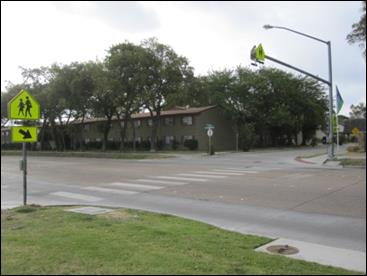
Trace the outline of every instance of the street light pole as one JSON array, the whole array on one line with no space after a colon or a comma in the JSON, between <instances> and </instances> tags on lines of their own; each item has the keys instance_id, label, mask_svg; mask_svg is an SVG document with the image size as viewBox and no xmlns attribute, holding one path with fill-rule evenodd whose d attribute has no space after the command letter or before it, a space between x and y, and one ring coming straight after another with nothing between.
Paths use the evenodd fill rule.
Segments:
<instances>
[{"instance_id":1,"label":"street light pole","mask_svg":"<svg viewBox=\"0 0 367 276\"><path fill-rule=\"evenodd\" d=\"M328 156L330 159L334 157L333 131L333 92L332 75L331 46L331 42L320 39L300 32L284 27L280 26L264 25L264 29L270 29L274 28L286 30L295 33L326 44L328 47L328 57L329 75L329 79L328 83L329 89L329 143L330 145L328 151Z\"/></svg>"}]
</instances>

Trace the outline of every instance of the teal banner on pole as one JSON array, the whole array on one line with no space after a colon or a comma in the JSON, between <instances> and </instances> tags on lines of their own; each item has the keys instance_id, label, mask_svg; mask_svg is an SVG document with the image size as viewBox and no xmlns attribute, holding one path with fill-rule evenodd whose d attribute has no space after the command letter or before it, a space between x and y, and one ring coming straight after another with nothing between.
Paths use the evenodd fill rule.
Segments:
<instances>
[{"instance_id":1,"label":"teal banner on pole","mask_svg":"<svg viewBox=\"0 0 367 276\"><path fill-rule=\"evenodd\" d=\"M340 111L342 107L344 102L340 94L338 87L336 85L336 97L337 109L337 113L339 113L339 111Z\"/></svg>"}]
</instances>

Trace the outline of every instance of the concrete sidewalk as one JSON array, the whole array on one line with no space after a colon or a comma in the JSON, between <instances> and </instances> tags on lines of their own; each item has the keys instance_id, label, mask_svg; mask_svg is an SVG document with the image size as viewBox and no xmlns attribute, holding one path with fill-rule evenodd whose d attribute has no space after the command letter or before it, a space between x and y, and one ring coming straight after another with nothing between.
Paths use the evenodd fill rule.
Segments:
<instances>
[{"instance_id":1,"label":"concrete sidewalk","mask_svg":"<svg viewBox=\"0 0 367 276\"><path fill-rule=\"evenodd\" d=\"M300 251L295 254L289 255L284 255L291 258L314 262L326 265L362 272L366 272L366 253L364 252L338 248L312 243L293 240L285 239L280 238L270 243L260 247L255 250L259 252L270 253L267 249L270 246L289 246L294 247Z\"/></svg>"}]
</instances>

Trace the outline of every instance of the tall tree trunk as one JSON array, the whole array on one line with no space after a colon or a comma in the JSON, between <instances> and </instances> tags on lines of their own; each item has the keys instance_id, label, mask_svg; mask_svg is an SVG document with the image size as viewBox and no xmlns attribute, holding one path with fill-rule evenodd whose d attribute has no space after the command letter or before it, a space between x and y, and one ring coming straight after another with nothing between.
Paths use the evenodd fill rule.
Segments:
<instances>
[{"instance_id":1,"label":"tall tree trunk","mask_svg":"<svg viewBox=\"0 0 367 276\"><path fill-rule=\"evenodd\" d=\"M104 125L103 138L102 147L102 151L106 151L107 147L108 137L109 132L111 128L111 120L112 116L108 116L107 118L107 122Z\"/></svg>"},{"instance_id":2,"label":"tall tree trunk","mask_svg":"<svg viewBox=\"0 0 367 276\"><path fill-rule=\"evenodd\" d=\"M152 112L151 111L152 125L152 126L151 151L154 152L157 150L157 145L158 141L157 140L158 130L160 126L160 116L161 112L159 109L154 117Z\"/></svg>"},{"instance_id":3,"label":"tall tree trunk","mask_svg":"<svg viewBox=\"0 0 367 276\"><path fill-rule=\"evenodd\" d=\"M85 151L84 136L85 126L84 122L85 118L85 114L83 114L81 124L79 131L79 140L78 138L79 144L79 150L83 152Z\"/></svg>"},{"instance_id":4,"label":"tall tree trunk","mask_svg":"<svg viewBox=\"0 0 367 276\"><path fill-rule=\"evenodd\" d=\"M118 113L117 112L118 123L120 131L120 146L119 148L120 152L124 151L125 149L125 141L127 130L127 125L128 121L127 118L129 117L127 113L126 112L124 118L121 118L120 114ZM123 127L122 125L123 122Z\"/></svg>"},{"instance_id":5,"label":"tall tree trunk","mask_svg":"<svg viewBox=\"0 0 367 276\"><path fill-rule=\"evenodd\" d=\"M131 124L132 128L133 140L133 152L137 151L136 150L136 132L134 120L130 119Z\"/></svg>"}]
</instances>

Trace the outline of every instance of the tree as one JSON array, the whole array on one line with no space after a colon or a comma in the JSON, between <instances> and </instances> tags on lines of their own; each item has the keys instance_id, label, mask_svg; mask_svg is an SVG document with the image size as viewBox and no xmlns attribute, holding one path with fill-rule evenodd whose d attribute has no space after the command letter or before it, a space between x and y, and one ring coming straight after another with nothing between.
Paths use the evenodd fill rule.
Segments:
<instances>
[{"instance_id":1,"label":"tree","mask_svg":"<svg viewBox=\"0 0 367 276\"><path fill-rule=\"evenodd\" d=\"M92 77L95 82L93 92L91 98L92 111L92 115L97 118L103 116L107 119L102 125L103 138L102 149L104 152L107 148L108 135L111 128L111 124L113 115L116 114L117 102L116 104L115 98L108 75L108 71L103 63L98 62L94 64L94 65L91 71Z\"/></svg>"},{"instance_id":2,"label":"tree","mask_svg":"<svg viewBox=\"0 0 367 276\"><path fill-rule=\"evenodd\" d=\"M366 58L366 1L362 1L362 11L363 13L361 17L359 22L352 25L352 32L348 34L346 38L347 40L350 44L359 43L359 46L362 48L364 57Z\"/></svg>"},{"instance_id":3,"label":"tree","mask_svg":"<svg viewBox=\"0 0 367 276\"><path fill-rule=\"evenodd\" d=\"M349 113L351 118L352 119L356 119L365 118L366 120L366 107L364 103L360 103L357 105L351 105L351 112Z\"/></svg>"},{"instance_id":4,"label":"tree","mask_svg":"<svg viewBox=\"0 0 367 276\"><path fill-rule=\"evenodd\" d=\"M137 46L128 42L111 47L105 61L108 69L111 86L114 92L116 105L116 114L119 121L120 131L120 150L123 150L127 127L128 122L131 120L131 116L134 112L138 112L143 104L143 89L147 79L147 73L149 69L149 58L147 50L140 46ZM133 137L133 143L135 146L135 137Z\"/></svg>"},{"instance_id":5,"label":"tree","mask_svg":"<svg viewBox=\"0 0 367 276\"><path fill-rule=\"evenodd\" d=\"M192 74L192 69L188 64L186 57L178 56L173 49L166 45L159 43L156 39L152 38L143 42L142 45L149 53L149 64L146 79L146 83L144 87L144 104L151 114L153 124L152 128L151 145L151 150L155 152L157 143L157 138L161 112L167 103L167 99L172 95L176 95L178 98L182 94L184 82L188 75Z\"/></svg>"}]
</instances>

